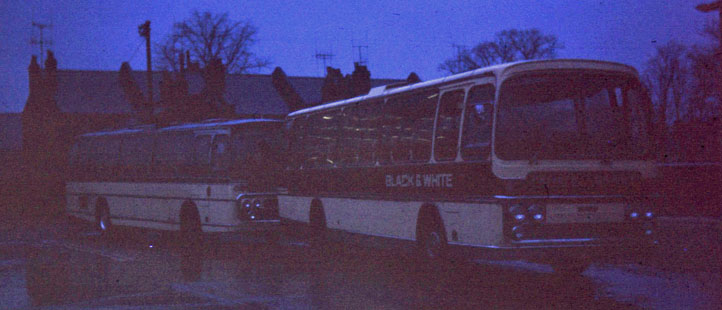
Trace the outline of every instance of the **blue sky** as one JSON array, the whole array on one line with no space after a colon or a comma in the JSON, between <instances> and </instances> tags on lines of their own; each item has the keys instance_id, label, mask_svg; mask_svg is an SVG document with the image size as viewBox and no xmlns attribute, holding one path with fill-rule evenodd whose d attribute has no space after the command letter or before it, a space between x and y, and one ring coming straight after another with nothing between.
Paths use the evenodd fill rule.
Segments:
<instances>
[{"instance_id":1,"label":"blue sky","mask_svg":"<svg viewBox=\"0 0 722 310\"><path fill-rule=\"evenodd\" d=\"M415 72L424 80L444 76L437 69L439 64L456 53L453 44L472 46L481 41L490 40L497 31L513 28L539 28L543 33L556 35L565 46L557 56L568 58L586 58L617 61L640 68L648 57L653 56L655 46L674 40L687 44L704 43L700 33L704 24L716 18L716 14L706 14L695 11L694 6L705 1L684 0L544 1L364 1L186 1L180 0L132 1L5 0L0 3L0 84L0 111L22 111L27 95L27 68L31 55L39 53L39 48L28 43L35 33L30 25L33 20L54 25L45 34L54 41L52 46L61 69L118 70L122 61L129 61L134 70L145 70L145 52L136 26L151 19L153 43L159 41L171 31L172 24L188 17L193 10L228 13L232 19L251 21L258 29L258 42L253 49L257 54L270 60L273 65L258 73L269 73L278 65L290 76L323 76L323 65L313 55L319 52L336 54L331 64L346 74L353 70L353 62L358 60L358 52L352 45L367 45L369 49L364 51L373 78L404 78L411 72Z\"/></svg>"}]
</instances>

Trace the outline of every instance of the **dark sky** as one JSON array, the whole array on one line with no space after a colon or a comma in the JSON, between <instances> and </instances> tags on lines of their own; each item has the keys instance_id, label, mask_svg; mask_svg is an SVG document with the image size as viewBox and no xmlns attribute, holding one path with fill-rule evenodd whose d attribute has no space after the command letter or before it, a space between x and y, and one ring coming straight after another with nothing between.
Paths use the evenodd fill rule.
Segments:
<instances>
[{"instance_id":1,"label":"dark sky","mask_svg":"<svg viewBox=\"0 0 722 310\"><path fill-rule=\"evenodd\" d=\"M27 69L31 54L39 54L39 47L30 45L31 38L39 35L30 22L52 23L53 27L45 31L46 38L51 38L60 69L118 70L122 61L130 61L132 69L145 70L145 52L136 27L146 20L151 20L153 42L169 34L173 23L187 18L193 10L228 13L233 20L250 20L259 29L258 44L252 49L259 55L271 60L272 66L258 73L270 73L275 66L280 66L290 76L323 76L323 63L314 58L315 53L335 53L330 64L341 69L344 74L350 73L359 56L353 45L365 45L369 48L363 51L373 78L404 78L413 70L424 80L444 76L437 68L439 64L455 54L454 44L472 46L481 41L491 39L496 32L511 28L539 28L543 33L556 35L565 46L557 56L567 58L586 58L616 61L632 65L640 69L646 59L653 55L655 46L674 40L687 44L705 43L700 33L704 24L716 18L715 14L704 14L696 11L693 6L704 1L685 0L545 1L390 1L191 1L174 0L132 1L2 0L0 4L0 93L0 111L21 111L27 96Z\"/></svg>"}]
</instances>

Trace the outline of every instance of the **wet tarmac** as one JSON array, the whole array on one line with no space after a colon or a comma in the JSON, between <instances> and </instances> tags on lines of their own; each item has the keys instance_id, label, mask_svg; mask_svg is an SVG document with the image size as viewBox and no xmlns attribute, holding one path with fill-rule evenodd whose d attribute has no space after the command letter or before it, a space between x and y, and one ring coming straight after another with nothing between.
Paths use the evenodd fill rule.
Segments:
<instances>
[{"instance_id":1,"label":"wet tarmac","mask_svg":"<svg viewBox=\"0 0 722 310\"><path fill-rule=\"evenodd\" d=\"M594 266L580 276L560 277L546 268L522 263L521 266L466 262L430 267L395 252L333 244L320 253L313 251L300 240L283 239L272 245L257 241L208 240L202 250L197 253L186 251L167 238L140 234L124 235L109 241L91 233L80 231L63 237L26 241L0 241L0 309L40 308L45 309L379 309L618 309L664 308L665 296L681 296L679 300L671 300L670 306L714 309L715 291L719 289L719 275L706 280L642 267ZM647 285L649 292L627 294ZM654 284L660 279L669 279L660 285ZM693 291L685 292L691 286Z\"/></svg>"}]
</instances>

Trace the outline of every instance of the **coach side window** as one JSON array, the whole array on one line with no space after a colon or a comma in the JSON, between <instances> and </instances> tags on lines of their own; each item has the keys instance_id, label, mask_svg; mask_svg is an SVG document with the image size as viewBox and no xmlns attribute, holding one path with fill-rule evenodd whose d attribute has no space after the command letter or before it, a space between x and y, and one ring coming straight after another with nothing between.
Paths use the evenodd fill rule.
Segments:
<instances>
[{"instance_id":1,"label":"coach side window","mask_svg":"<svg viewBox=\"0 0 722 310\"><path fill-rule=\"evenodd\" d=\"M305 145L305 132L307 124L307 119L303 117L299 117L287 123L285 132L287 136L288 144L287 150L289 159L287 168L296 169L301 168L305 159L304 153ZM247 142L242 145L247 145Z\"/></svg>"},{"instance_id":2,"label":"coach side window","mask_svg":"<svg viewBox=\"0 0 722 310\"><path fill-rule=\"evenodd\" d=\"M393 98L387 102L384 115L383 136L382 140L384 148L388 153L387 157L394 163L425 162L430 159L433 121L438 96L436 92L424 92Z\"/></svg>"},{"instance_id":3,"label":"coach side window","mask_svg":"<svg viewBox=\"0 0 722 310\"><path fill-rule=\"evenodd\" d=\"M214 135L213 142L211 152L211 166L213 171L226 171L229 167L230 154L229 141L228 135Z\"/></svg>"},{"instance_id":4,"label":"coach side window","mask_svg":"<svg viewBox=\"0 0 722 310\"><path fill-rule=\"evenodd\" d=\"M455 90L443 94L440 102L436 126L436 130L434 150L436 160L442 161L455 160L457 153L460 122L464 99L465 94L463 90Z\"/></svg>"},{"instance_id":5,"label":"coach side window","mask_svg":"<svg viewBox=\"0 0 722 310\"><path fill-rule=\"evenodd\" d=\"M311 115L308 120L308 128L305 133L304 142L304 146L305 159L303 163L303 167L311 168L318 167L329 167L335 165L336 146L338 135L339 111L327 111L322 113Z\"/></svg>"},{"instance_id":6,"label":"coach side window","mask_svg":"<svg viewBox=\"0 0 722 310\"><path fill-rule=\"evenodd\" d=\"M343 109L339 126L339 134L337 152L339 161L337 166L371 166L375 164L377 159L377 152L378 134L377 125L379 120L382 116L381 105L382 102L360 102Z\"/></svg>"},{"instance_id":7,"label":"coach side window","mask_svg":"<svg viewBox=\"0 0 722 310\"><path fill-rule=\"evenodd\" d=\"M210 159L211 135L200 135L195 137L194 150L195 155L194 156L194 162L200 166L207 167L210 163Z\"/></svg>"},{"instance_id":8,"label":"coach side window","mask_svg":"<svg viewBox=\"0 0 722 310\"><path fill-rule=\"evenodd\" d=\"M403 146L404 142L405 130L410 127L408 123L408 118L405 114L404 107L408 97L397 97L388 100L383 107L383 117L381 121L381 140L380 138L381 154L380 161L382 164L393 163L399 163L408 162L410 159L409 149Z\"/></svg>"},{"instance_id":9,"label":"coach side window","mask_svg":"<svg viewBox=\"0 0 722 310\"><path fill-rule=\"evenodd\" d=\"M127 136L123 138L122 147L122 157L125 170L129 177L133 177L135 178L144 176L148 174L151 166L153 143L153 137L150 135L139 135L137 136Z\"/></svg>"},{"instance_id":10,"label":"coach side window","mask_svg":"<svg viewBox=\"0 0 722 310\"><path fill-rule=\"evenodd\" d=\"M337 164L341 166L353 166L358 165L359 159L359 148L358 148L360 125L360 115L357 114L359 106L353 106L343 109L339 126L339 137L336 152L338 160Z\"/></svg>"},{"instance_id":11,"label":"coach side window","mask_svg":"<svg viewBox=\"0 0 722 310\"><path fill-rule=\"evenodd\" d=\"M116 137L99 137L92 140L92 149L94 150L93 159L95 161L96 173L100 174L99 177L107 177L115 173L115 170L120 162L120 138Z\"/></svg>"},{"instance_id":12,"label":"coach side window","mask_svg":"<svg viewBox=\"0 0 722 310\"><path fill-rule=\"evenodd\" d=\"M491 130L493 113L494 89L493 85L482 85L471 88L467 97L467 101L464 112L464 117L461 147L461 155L464 160L472 160L487 159L490 151Z\"/></svg>"}]
</instances>

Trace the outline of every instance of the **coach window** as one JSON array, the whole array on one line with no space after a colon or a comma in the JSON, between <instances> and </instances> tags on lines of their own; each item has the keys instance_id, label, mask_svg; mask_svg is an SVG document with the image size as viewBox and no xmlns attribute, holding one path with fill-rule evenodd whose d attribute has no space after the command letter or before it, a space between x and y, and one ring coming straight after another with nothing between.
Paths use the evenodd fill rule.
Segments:
<instances>
[{"instance_id":1,"label":"coach window","mask_svg":"<svg viewBox=\"0 0 722 310\"><path fill-rule=\"evenodd\" d=\"M411 143L411 159L415 162L427 162L431 156L431 145L433 125L433 120L438 99L438 92L436 91L422 93L415 95L411 106L407 108L413 112L411 117L412 121L411 135L410 139Z\"/></svg>"},{"instance_id":2,"label":"coach window","mask_svg":"<svg viewBox=\"0 0 722 310\"><path fill-rule=\"evenodd\" d=\"M434 151L436 160L443 161L454 160L457 154L459 131L459 127L465 92L462 90L454 90L443 94L440 102L436 127Z\"/></svg>"},{"instance_id":3,"label":"coach window","mask_svg":"<svg viewBox=\"0 0 722 310\"><path fill-rule=\"evenodd\" d=\"M113 174L115 174L117 166L120 162L119 160L120 154L120 138L113 136L106 137L102 137L94 140L97 144L97 156L98 164L102 167L102 171L106 174L111 174L109 175L103 175L103 177L107 177Z\"/></svg>"},{"instance_id":4,"label":"coach window","mask_svg":"<svg viewBox=\"0 0 722 310\"><path fill-rule=\"evenodd\" d=\"M124 163L126 164L129 171L136 175L144 175L148 173L148 168L150 167L152 159L153 141L153 136L149 135L139 135L137 136L129 136L124 138L122 147L123 159Z\"/></svg>"},{"instance_id":5,"label":"coach window","mask_svg":"<svg viewBox=\"0 0 722 310\"><path fill-rule=\"evenodd\" d=\"M359 158L358 154L359 150L358 146L359 118L356 112L358 111L358 106L351 106L343 109L340 115L342 117L339 121L339 136L336 150L337 166L354 166L358 164Z\"/></svg>"},{"instance_id":6,"label":"coach window","mask_svg":"<svg viewBox=\"0 0 722 310\"><path fill-rule=\"evenodd\" d=\"M410 118L407 104L410 100L409 96L390 98L386 103L384 113L384 119L382 135L383 135L383 148L391 162L396 163L403 163L410 162L410 151L409 142L406 138L411 135L407 131L411 130Z\"/></svg>"},{"instance_id":7,"label":"coach window","mask_svg":"<svg viewBox=\"0 0 722 310\"><path fill-rule=\"evenodd\" d=\"M438 98L438 92L429 92L417 93L391 99L386 104L387 108L384 114L385 121L384 126L384 138L383 140L386 144L384 149L389 150L389 156L394 163L426 162L430 159L431 149L431 143L433 124L433 119Z\"/></svg>"},{"instance_id":8,"label":"coach window","mask_svg":"<svg viewBox=\"0 0 722 310\"><path fill-rule=\"evenodd\" d=\"M194 161L200 171L207 171L210 164L210 158L211 136L209 135L200 135L195 137L195 141L194 146L195 148L194 153Z\"/></svg>"},{"instance_id":9,"label":"coach window","mask_svg":"<svg viewBox=\"0 0 722 310\"><path fill-rule=\"evenodd\" d=\"M288 123L286 131L288 143L288 155L290 158L288 168L296 169L301 168L305 159L305 149L306 139L307 119L304 117L298 117ZM243 143L244 147L248 143Z\"/></svg>"},{"instance_id":10,"label":"coach window","mask_svg":"<svg viewBox=\"0 0 722 310\"><path fill-rule=\"evenodd\" d=\"M493 113L494 89L493 85L482 85L471 88L467 97L467 101L464 112L464 117L461 147L461 155L464 160L476 160L487 159L490 151L491 130Z\"/></svg>"},{"instance_id":11,"label":"coach window","mask_svg":"<svg viewBox=\"0 0 722 310\"><path fill-rule=\"evenodd\" d=\"M340 125L339 147L342 166L371 166L375 164L377 160L378 136L379 131L377 127L382 116L382 102L360 102L345 108L343 112L343 120Z\"/></svg>"},{"instance_id":12,"label":"coach window","mask_svg":"<svg viewBox=\"0 0 722 310\"><path fill-rule=\"evenodd\" d=\"M213 142L211 152L211 165L213 171L223 171L228 169L229 165L229 158L230 153L229 144L229 140L228 135L214 135Z\"/></svg>"},{"instance_id":13,"label":"coach window","mask_svg":"<svg viewBox=\"0 0 722 310\"><path fill-rule=\"evenodd\" d=\"M87 144L86 140L82 139L78 139L73 146L70 153L70 164L74 166L81 166L86 160L86 154Z\"/></svg>"},{"instance_id":14,"label":"coach window","mask_svg":"<svg viewBox=\"0 0 722 310\"><path fill-rule=\"evenodd\" d=\"M327 112L311 115L309 118L309 127L305 143L306 151L305 149L306 158L303 165L310 168L317 167L329 167L334 165L333 153L335 152L337 136L338 136L338 121L339 115L338 111L327 111Z\"/></svg>"}]
</instances>

